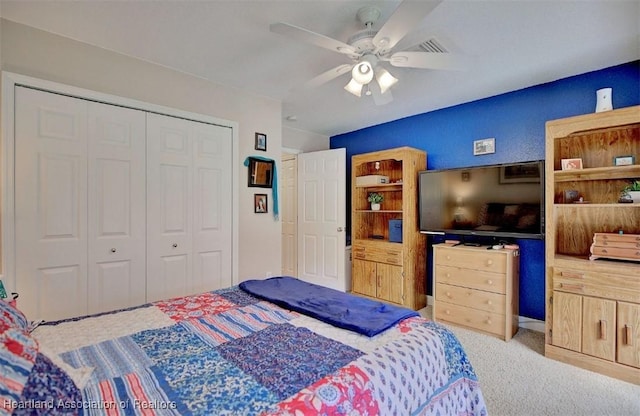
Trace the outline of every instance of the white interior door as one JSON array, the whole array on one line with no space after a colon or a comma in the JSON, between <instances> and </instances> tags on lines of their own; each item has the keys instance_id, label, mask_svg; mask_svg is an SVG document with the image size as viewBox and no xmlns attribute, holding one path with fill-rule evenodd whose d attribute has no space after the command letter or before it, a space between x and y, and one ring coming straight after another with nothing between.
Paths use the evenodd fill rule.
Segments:
<instances>
[{"instance_id":1,"label":"white interior door","mask_svg":"<svg viewBox=\"0 0 640 416\"><path fill-rule=\"evenodd\" d=\"M282 223L282 275L287 276L298 276L297 265L297 194L297 156L294 154L287 154L282 157L281 179L282 193L282 207L280 215Z\"/></svg>"},{"instance_id":2,"label":"white interior door","mask_svg":"<svg viewBox=\"0 0 640 416\"><path fill-rule=\"evenodd\" d=\"M346 195L346 149L334 149L331 150L298 154L298 254L299 260L298 277L302 280L343 291L350 291L345 278L346 210L345 205Z\"/></svg>"},{"instance_id":3,"label":"white interior door","mask_svg":"<svg viewBox=\"0 0 640 416\"><path fill-rule=\"evenodd\" d=\"M16 288L20 296L20 307L31 320L43 319L52 320L87 314L87 102L69 97L21 87L16 87L15 92L15 256Z\"/></svg>"},{"instance_id":4,"label":"white interior door","mask_svg":"<svg viewBox=\"0 0 640 416\"><path fill-rule=\"evenodd\" d=\"M152 301L231 286L232 281L231 268L231 193L231 156L232 134L230 128L223 127L155 114L147 114L147 196L148 200L147 229L147 300Z\"/></svg>"},{"instance_id":5,"label":"white interior door","mask_svg":"<svg viewBox=\"0 0 640 416\"><path fill-rule=\"evenodd\" d=\"M88 281L89 313L97 313L145 303L146 295L145 273L146 238L145 151L146 124L144 111L93 102L88 102L88 129L88 259L89 277Z\"/></svg>"}]
</instances>

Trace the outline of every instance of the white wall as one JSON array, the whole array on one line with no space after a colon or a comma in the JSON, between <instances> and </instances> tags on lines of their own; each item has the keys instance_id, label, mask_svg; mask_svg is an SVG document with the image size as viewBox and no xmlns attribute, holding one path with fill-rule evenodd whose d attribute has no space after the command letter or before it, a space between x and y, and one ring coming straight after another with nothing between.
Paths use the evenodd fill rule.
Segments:
<instances>
[{"instance_id":1,"label":"white wall","mask_svg":"<svg viewBox=\"0 0 640 416\"><path fill-rule=\"evenodd\" d=\"M0 69L11 72L168 107L234 121L239 123L239 160L233 162L240 167L236 172L239 176L239 263L238 277L240 281L255 277L263 277L267 271L277 273L281 268L281 224L270 215L254 214L253 193L263 193L263 188L247 188L247 172L242 163L247 156L255 154L274 159L279 165L282 142L282 122L281 105L279 101L246 93L163 67L6 20L0 19ZM254 147L254 132L267 133L267 152L255 152Z\"/></svg>"},{"instance_id":2,"label":"white wall","mask_svg":"<svg viewBox=\"0 0 640 416\"><path fill-rule=\"evenodd\" d=\"M284 148L298 150L301 152L308 152L324 150L328 150L330 147L330 141L328 136L318 134L289 127L283 127L282 140L282 147Z\"/></svg>"}]
</instances>

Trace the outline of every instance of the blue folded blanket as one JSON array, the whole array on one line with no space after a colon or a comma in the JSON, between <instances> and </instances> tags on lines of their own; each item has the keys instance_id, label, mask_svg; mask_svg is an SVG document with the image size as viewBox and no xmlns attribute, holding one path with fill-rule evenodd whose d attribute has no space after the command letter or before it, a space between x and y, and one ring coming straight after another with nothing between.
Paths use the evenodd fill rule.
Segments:
<instances>
[{"instance_id":1,"label":"blue folded blanket","mask_svg":"<svg viewBox=\"0 0 640 416\"><path fill-rule=\"evenodd\" d=\"M284 276L271 278L264 280L250 280L240 283L239 288L255 296L291 310L304 314L341 328L357 332L371 337L389 328L402 320L419 314L412 310L391 305L302 281L293 277Z\"/></svg>"}]
</instances>

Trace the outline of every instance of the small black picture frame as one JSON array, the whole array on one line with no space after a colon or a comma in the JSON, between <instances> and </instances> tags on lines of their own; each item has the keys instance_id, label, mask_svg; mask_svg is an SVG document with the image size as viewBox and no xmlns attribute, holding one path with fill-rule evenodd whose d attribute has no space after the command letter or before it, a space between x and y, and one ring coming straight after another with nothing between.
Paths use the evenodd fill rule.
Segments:
<instances>
[{"instance_id":1,"label":"small black picture frame","mask_svg":"<svg viewBox=\"0 0 640 416\"><path fill-rule=\"evenodd\" d=\"M256 132L255 135L255 150L266 151L267 149L267 135L263 133L260 133Z\"/></svg>"},{"instance_id":2,"label":"small black picture frame","mask_svg":"<svg viewBox=\"0 0 640 416\"><path fill-rule=\"evenodd\" d=\"M268 211L268 198L267 194L254 194L254 213L267 213Z\"/></svg>"}]
</instances>

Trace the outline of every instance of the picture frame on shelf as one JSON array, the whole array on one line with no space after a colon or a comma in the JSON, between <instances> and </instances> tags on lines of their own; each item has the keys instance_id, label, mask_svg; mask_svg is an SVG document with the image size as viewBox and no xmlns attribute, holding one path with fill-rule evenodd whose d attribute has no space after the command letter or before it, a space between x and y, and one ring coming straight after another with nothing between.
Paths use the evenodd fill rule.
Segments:
<instances>
[{"instance_id":1,"label":"picture frame on shelf","mask_svg":"<svg viewBox=\"0 0 640 416\"><path fill-rule=\"evenodd\" d=\"M564 190L563 193L563 198L562 202L568 204L574 203L578 201L579 201L580 196L579 191L575 190Z\"/></svg>"},{"instance_id":2,"label":"picture frame on shelf","mask_svg":"<svg viewBox=\"0 0 640 416\"><path fill-rule=\"evenodd\" d=\"M268 211L268 198L267 194L254 194L254 213L267 213Z\"/></svg>"},{"instance_id":3,"label":"picture frame on shelf","mask_svg":"<svg viewBox=\"0 0 640 416\"><path fill-rule=\"evenodd\" d=\"M264 151L268 150L267 149L267 135L263 133L260 133L256 132L255 135L255 150Z\"/></svg>"},{"instance_id":4,"label":"picture frame on shelf","mask_svg":"<svg viewBox=\"0 0 640 416\"><path fill-rule=\"evenodd\" d=\"M632 155L626 155L624 156L615 156L613 162L614 166L623 166L634 165L635 163L635 157Z\"/></svg>"},{"instance_id":5,"label":"picture frame on shelf","mask_svg":"<svg viewBox=\"0 0 640 416\"><path fill-rule=\"evenodd\" d=\"M581 158L570 158L566 159L561 159L561 166L562 170L570 170L583 169L583 163Z\"/></svg>"}]
</instances>

